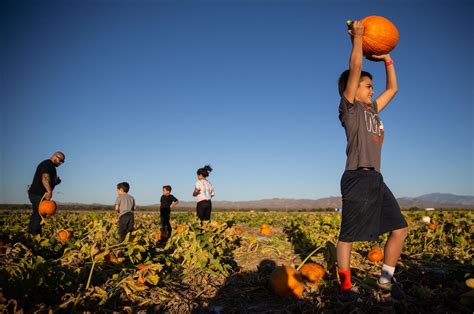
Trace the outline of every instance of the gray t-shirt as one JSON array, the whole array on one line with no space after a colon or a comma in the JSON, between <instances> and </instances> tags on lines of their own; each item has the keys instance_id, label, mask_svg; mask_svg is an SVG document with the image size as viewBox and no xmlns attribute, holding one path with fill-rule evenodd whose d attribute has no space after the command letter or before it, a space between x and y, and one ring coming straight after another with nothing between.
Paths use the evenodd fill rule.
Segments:
<instances>
[{"instance_id":1,"label":"gray t-shirt","mask_svg":"<svg viewBox=\"0 0 474 314\"><path fill-rule=\"evenodd\" d=\"M119 217L126 213L131 212L133 212L135 207L135 202L134 197L128 194L122 194L117 197L115 204L119 206Z\"/></svg>"},{"instance_id":2,"label":"gray t-shirt","mask_svg":"<svg viewBox=\"0 0 474 314\"><path fill-rule=\"evenodd\" d=\"M381 159L381 152L384 136L384 131L382 122L377 114L377 105L374 99L372 106L359 102L352 104L343 96L341 99L339 109L339 118L345 130L347 141L346 156L347 154L346 170L355 170L361 167L373 168L380 173Z\"/></svg>"}]
</instances>

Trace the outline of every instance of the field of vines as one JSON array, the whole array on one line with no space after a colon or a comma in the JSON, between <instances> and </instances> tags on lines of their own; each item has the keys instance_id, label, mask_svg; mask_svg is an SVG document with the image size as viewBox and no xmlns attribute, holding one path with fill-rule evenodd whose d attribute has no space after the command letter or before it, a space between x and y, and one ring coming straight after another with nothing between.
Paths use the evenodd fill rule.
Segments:
<instances>
[{"instance_id":1,"label":"field of vines","mask_svg":"<svg viewBox=\"0 0 474 314\"><path fill-rule=\"evenodd\" d=\"M339 231L340 213L213 213L210 222L200 223L192 213L172 214L171 223L174 229L168 239L159 239L159 215L136 213L135 218L135 230L120 244L118 238L118 216L112 213L59 213L47 219L41 235L33 236L26 232L30 214L14 213L0 216L0 312L49 313L93 312L150 313L311 313L315 312L388 313L472 313L474 309L474 289L470 288L474 274L473 252L474 211L405 212L410 229L395 275L405 292L404 299L395 299L378 289L376 283L382 264L369 261L366 254L376 245L383 247L388 236L381 236L376 243L365 242L355 243L351 259L352 280L362 294L359 300L347 301L340 298L336 269L335 248ZM278 297L269 283L270 274L278 265L299 266L304 262L324 266L325 274L316 284L307 284L301 296ZM265 236L261 234L261 224L269 224L271 232ZM57 235L62 230L68 231L70 237L65 239ZM422 220L423 216L430 216L430 223Z\"/></svg>"}]
</instances>

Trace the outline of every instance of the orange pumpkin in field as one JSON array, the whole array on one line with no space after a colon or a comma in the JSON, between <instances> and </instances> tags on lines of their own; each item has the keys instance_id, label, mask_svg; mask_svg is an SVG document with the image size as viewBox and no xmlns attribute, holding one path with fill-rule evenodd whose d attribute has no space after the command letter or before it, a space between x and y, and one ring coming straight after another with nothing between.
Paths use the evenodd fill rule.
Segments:
<instances>
[{"instance_id":1,"label":"orange pumpkin in field","mask_svg":"<svg viewBox=\"0 0 474 314\"><path fill-rule=\"evenodd\" d=\"M182 224L180 226L179 224L176 228L176 231L178 234L184 232L186 230L186 226Z\"/></svg>"},{"instance_id":2,"label":"orange pumpkin in field","mask_svg":"<svg viewBox=\"0 0 474 314\"><path fill-rule=\"evenodd\" d=\"M156 234L156 238L158 241L167 240L169 236L168 232L166 231L158 231Z\"/></svg>"},{"instance_id":3,"label":"orange pumpkin in field","mask_svg":"<svg viewBox=\"0 0 474 314\"><path fill-rule=\"evenodd\" d=\"M368 259L372 262L376 263L382 260L383 260L384 256L380 248L376 246L369 252L368 257Z\"/></svg>"},{"instance_id":4,"label":"orange pumpkin in field","mask_svg":"<svg viewBox=\"0 0 474 314\"><path fill-rule=\"evenodd\" d=\"M70 233L66 230L60 230L57 234L57 238L60 242L64 244L65 243L70 239Z\"/></svg>"},{"instance_id":5,"label":"orange pumpkin in field","mask_svg":"<svg viewBox=\"0 0 474 314\"><path fill-rule=\"evenodd\" d=\"M364 25L363 44L363 52L366 57L370 57L373 55L378 55L387 54L395 48L398 42L399 38L398 30L393 23L384 17L380 16L368 16L359 21ZM350 28L353 25L350 19L347 23Z\"/></svg>"},{"instance_id":6,"label":"orange pumpkin in field","mask_svg":"<svg viewBox=\"0 0 474 314\"><path fill-rule=\"evenodd\" d=\"M57 207L56 203L52 200L42 200L39 205L39 206L38 210L40 215L45 216L51 216L55 214Z\"/></svg>"},{"instance_id":7,"label":"orange pumpkin in field","mask_svg":"<svg viewBox=\"0 0 474 314\"><path fill-rule=\"evenodd\" d=\"M303 278L312 283L318 283L319 279L322 279L325 275L325 270L322 266L317 264L310 263L302 266L300 270L300 273Z\"/></svg>"},{"instance_id":8,"label":"orange pumpkin in field","mask_svg":"<svg viewBox=\"0 0 474 314\"><path fill-rule=\"evenodd\" d=\"M285 297L292 296L301 297L304 289L302 278L298 273L293 267L285 266L277 266L272 273L270 277L270 283L275 293L281 297Z\"/></svg>"},{"instance_id":9,"label":"orange pumpkin in field","mask_svg":"<svg viewBox=\"0 0 474 314\"><path fill-rule=\"evenodd\" d=\"M433 231L435 231L437 226L436 224L432 223L431 222L428 226L429 229Z\"/></svg>"},{"instance_id":10,"label":"orange pumpkin in field","mask_svg":"<svg viewBox=\"0 0 474 314\"><path fill-rule=\"evenodd\" d=\"M270 226L267 224L262 224L261 226L260 233L263 235L268 236L266 235L270 235L272 234L272 230Z\"/></svg>"}]
</instances>

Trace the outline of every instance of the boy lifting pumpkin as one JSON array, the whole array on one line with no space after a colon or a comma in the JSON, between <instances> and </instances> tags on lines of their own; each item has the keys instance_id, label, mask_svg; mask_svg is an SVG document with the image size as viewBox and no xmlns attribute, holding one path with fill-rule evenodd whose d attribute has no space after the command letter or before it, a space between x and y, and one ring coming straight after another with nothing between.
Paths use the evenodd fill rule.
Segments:
<instances>
[{"instance_id":1,"label":"boy lifting pumpkin","mask_svg":"<svg viewBox=\"0 0 474 314\"><path fill-rule=\"evenodd\" d=\"M343 297L352 298L358 296L358 289L351 285L350 262L352 243L356 241L376 241L379 235L390 232L384 251L385 255L381 273L376 283L382 290L391 292L392 297L397 298L403 297L403 293L393 276L396 264L400 256L404 240L407 234L407 224L400 210L398 203L388 187L384 182L380 169L381 159L381 150L384 137L384 130L379 114L388 104L395 95L398 89L394 63L389 54L377 55L369 55L370 60L383 61L386 71L386 88L376 99L372 98L374 93L371 74L362 70L363 56L362 38L364 34L364 25L359 21L354 21L349 32L352 42L352 50L350 55L349 70L344 71L339 78L339 93L341 97L339 108L339 118L345 130L347 141L346 153L347 157L345 171L341 179L341 189L343 206L341 228L337 248L338 273Z\"/></svg>"}]
</instances>

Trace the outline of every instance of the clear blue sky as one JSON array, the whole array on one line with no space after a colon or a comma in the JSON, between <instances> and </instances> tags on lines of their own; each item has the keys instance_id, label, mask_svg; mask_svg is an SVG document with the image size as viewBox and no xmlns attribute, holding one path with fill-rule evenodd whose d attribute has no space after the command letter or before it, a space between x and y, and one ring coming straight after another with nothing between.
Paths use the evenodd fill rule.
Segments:
<instances>
[{"instance_id":1,"label":"clear blue sky","mask_svg":"<svg viewBox=\"0 0 474 314\"><path fill-rule=\"evenodd\" d=\"M247 200L267 198L316 198L340 195L339 181L345 165L345 134L338 120L337 78L347 67L351 44L346 32L345 19L360 19L368 15L381 15L390 19L400 30L400 42L392 54L398 75L399 93L381 116L386 132L382 155L382 174L397 197L439 192L473 195L473 13L473 1L297 1L223 1L1 1L0 8L1 199L0 203L27 203L26 186L30 184L37 164L57 150L65 151L66 163L57 169L63 183L55 189L55 199L62 202L112 203L116 196L115 185L127 180L139 205L159 203L162 184L172 184L174 195L183 200L190 200L198 168L209 162L215 169L209 178L216 188L216 200ZM383 64L365 61L364 69L373 73L376 94L383 90L385 83Z\"/></svg>"}]
</instances>

